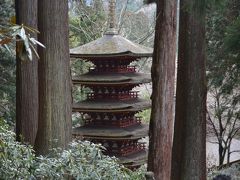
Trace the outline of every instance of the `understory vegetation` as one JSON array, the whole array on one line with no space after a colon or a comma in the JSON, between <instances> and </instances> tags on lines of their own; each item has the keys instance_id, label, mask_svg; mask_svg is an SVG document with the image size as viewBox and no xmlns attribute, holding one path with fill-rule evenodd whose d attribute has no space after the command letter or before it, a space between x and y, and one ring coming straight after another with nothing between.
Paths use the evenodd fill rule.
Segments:
<instances>
[{"instance_id":1,"label":"understory vegetation","mask_svg":"<svg viewBox=\"0 0 240 180\"><path fill-rule=\"evenodd\" d=\"M69 148L67 150L59 149L52 149L50 154L43 156L37 156L31 146L15 141L15 134L4 121L0 120L0 173L1 179L68 179L72 177L76 179L86 179L97 180L101 179L108 180L106 179L127 180L141 180L145 179L146 170L144 166L136 171L132 171L119 164L117 159L113 157L109 157L103 154L104 148L100 145L94 144L87 141L74 141L69 144ZM208 173L208 180L212 180L215 176L223 174L230 176L234 180L238 180L240 176L240 164L235 164L231 166L220 170L216 168L209 168Z\"/></svg>"},{"instance_id":2,"label":"understory vegetation","mask_svg":"<svg viewBox=\"0 0 240 180\"><path fill-rule=\"evenodd\" d=\"M35 155L33 148L28 145L16 142L15 135L3 121L2 122L0 128L0 179L69 179L70 177L76 179L85 179L94 180L105 179L128 180L134 179L139 180L144 179L144 170L140 169L137 171L132 171L118 164L117 159L113 157L109 157L103 154L104 148L100 145L94 144L87 141L74 141L69 144L69 148L67 150L59 149L52 149L50 154L46 156L39 156Z\"/></svg>"}]
</instances>

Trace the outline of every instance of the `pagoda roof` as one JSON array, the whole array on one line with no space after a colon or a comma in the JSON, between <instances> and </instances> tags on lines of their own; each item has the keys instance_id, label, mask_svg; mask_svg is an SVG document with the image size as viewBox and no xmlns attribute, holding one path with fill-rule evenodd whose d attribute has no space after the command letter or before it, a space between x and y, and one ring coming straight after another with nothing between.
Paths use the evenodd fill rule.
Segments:
<instances>
[{"instance_id":1,"label":"pagoda roof","mask_svg":"<svg viewBox=\"0 0 240 180\"><path fill-rule=\"evenodd\" d=\"M73 135L80 136L82 136L86 138L97 139L119 140L123 140L128 139L126 140L132 139L130 140L139 139L145 137L148 135L148 125L144 124L139 124L141 125L137 125L124 128L113 127L109 128L105 127L94 127L84 126L78 127L73 129Z\"/></svg>"},{"instance_id":2,"label":"pagoda roof","mask_svg":"<svg viewBox=\"0 0 240 180\"><path fill-rule=\"evenodd\" d=\"M130 41L127 39L117 34L113 33L108 33L110 34L105 34L100 38L84 45L71 49L70 50L70 57L81 58L87 58L106 57L119 57L123 56L136 57L151 57L153 52L153 49Z\"/></svg>"},{"instance_id":3,"label":"pagoda roof","mask_svg":"<svg viewBox=\"0 0 240 180\"><path fill-rule=\"evenodd\" d=\"M135 99L126 101L112 100L97 100L91 101L93 100L87 100L73 104L73 112L123 112L127 111L132 112L139 111L150 108L151 106L151 102L147 100L139 99Z\"/></svg>"},{"instance_id":4,"label":"pagoda roof","mask_svg":"<svg viewBox=\"0 0 240 180\"><path fill-rule=\"evenodd\" d=\"M87 73L85 74L73 77L73 83L76 84L91 84L108 85L127 84L138 84L147 83L151 82L151 78L150 74L136 73L125 73L113 74L115 73L107 74L99 74L91 73Z\"/></svg>"},{"instance_id":5,"label":"pagoda roof","mask_svg":"<svg viewBox=\"0 0 240 180\"><path fill-rule=\"evenodd\" d=\"M145 162L146 164L147 156L147 152L146 150L142 150L142 151L128 155L129 156L122 156L118 157L120 161L121 164L122 162L122 164L127 166L128 167L132 167L144 164Z\"/></svg>"}]
</instances>

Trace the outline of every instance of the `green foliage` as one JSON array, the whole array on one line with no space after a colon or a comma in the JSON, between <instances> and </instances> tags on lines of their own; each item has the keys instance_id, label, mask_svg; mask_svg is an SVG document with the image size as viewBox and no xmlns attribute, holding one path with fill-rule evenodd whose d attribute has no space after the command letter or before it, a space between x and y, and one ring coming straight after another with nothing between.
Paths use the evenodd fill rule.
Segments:
<instances>
[{"instance_id":1,"label":"green foliage","mask_svg":"<svg viewBox=\"0 0 240 180\"><path fill-rule=\"evenodd\" d=\"M92 5L87 5L87 3L83 1L75 1L71 2L71 6L69 14L70 22L69 21L70 33L70 47L74 47L85 44L100 37L102 37L101 36L105 30L106 26L106 15L104 11L103 4L104 3L100 0L96 0Z\"/></svg>"},{"instance_id":2,"label":"green foliage","mask_svg":"<svg viewBox=\"0 0 240 180\"><path fill-rule=\"evenodd\" d=\"M12 12L14 12L13 9L13 1L11 0L0 0L0 24L3 24L1 25L8 23L8 22L10 18L14 13Z\"/></svg>"},{"instance_id":3,"label":"green foliage","mask_svg":"<svg viewBox=\"0 0 240 180\"><path fill-rule=\"evenodd\" d=\"M148 110L144 110L138 113L137 116L142 117L143 122L145 123L149 123L150 119L151 111L151 109L146 109Z\"/></svg>"},{"instance_id":4,"label":"green foliage","mask_svg":"<svg viewBox=\"0 0 240 180\"><path fill-rule=\"evenodd\" d=\"M15 60L13 56L6 51L8 50L2 50L4 51L0 51L1 58L0 63L0 117L2 117L8 121L9 123L13 123L13 121L15 117L15 72Z\"/></svg>"},{"instance_id":5,"label":"green foliage","mask_svg":"<svg viewBox=\"0 0 240 180\"><path fill-rule=\"evenodd\" d=\"M226 48L226 50L227 50L232 53L237 55L239 59L240 42L240 30L239 32L240 26L240 15L231 25L227 27L226 32L226 36L224 40Z\"/></svg>"},{"instance_id":6,"label":"green foliage","mask_svg":"<svg viewBox=\"0 0 240 180\"><path fill-rule=\"evenodd\" d=\"M240 68L239 55L239 45L240 37L238 27L239 29L240 6L240 2L233 0L226 1L222 0L220 1L225 5L220 7L218 6L212 7L208 9L207 18L207 45L208 57L207 66L208 74L209 86L220 87L224 93L232 93L232 90L239 87L240 78L239 74Z\"/></svg>"},{"instance_id":7,"label":"green foliage","mask_svg":"<svg viewBox=\"0 0 240 180\"><path fill-rule=\"evenodd\" d=\"M225 5L226 7L227 0L210 0L206 2L207 8L214 9L215 9L215 10L220 8L221 9L223 10L224 8Z\"/></svg>"},{"instance_id":8,"label":"green foliage","mask_svg":"<svg viewBox=\"0 0 240 180\"><path fill-rule=\"evenodd\" d=\"M19 142L15 142L15 134L9 130L8 130L6 126L4 127L0 127L0 165L1 163L0 170L0 177L3 179L29 179L32 175L32 171L34 164L34 158L33 150L27 146L25 145L20 144Z\"/></svg>"},{"instance_id":9,"label":"green foliage","mask_svg":"<svg viewBox=\"0 0 240 180\"><path fill-rule=\"evenodd\" d=\"M138 116L142 118L143 122L144 123L148 124L150 122L151 108L144 110L139 112L136 116ZM150 91L146 85L145 88L142 88L140 89L141 93L140 95L142 96L140 97L146 100L150 101L151 92L150 94L149 90Z\"/></svg>"},{"instance_id":10,"label":"green foliage","mask_svg":"<svg viewBox=\"0 0 240 180\"><path fill-rule=\"evenodd\" d=\"M15 134L11 132L5 125L0 127L0 175L1 179L68 179L72 177L76 179L82 179L97 180L101 179L106 180L126 180L130 179L139 180L144 179L144 175L143 171L139 171L133 172L118 164L116 158L111 158L102 154L103 147L89 142L73 141L67 150L57 149L53 149L51 153L47 156L35 156L34 152L31 146L25 145L15 141Z\"/></svg>"},{"instance_id":11,"label":"green foliage","mask_svg":"<svg viewBox=\"0 0 240 180\"><path fill-rule=\"evenodd\" d=\"M13 124L15 117L15 66L16 64L14 54L10 53L5 49L0 47L0 57L1 55L0 64L0 119L1 117L5 119L6 119L9 124ZM3 25L9 23L9 21L10 17L14 15L13 2L14 1L8 0L0 0L0 24ZM15 46L12 45L8 47L12 50L12 53L15 49Z\"/></svg>"},{"instance_id":12,"label":"green foliage","mask_svg":"<svg viewBox=\"0 0 240 180\"><path fill-rule=\"evenodd\" d=\"M240 30L239 32L240 26L240 15L226 28L226 34L224 40L224 45L225 51L229 53L229 55L228 59L226 63L227 71L229 72L227 78L226 88L224 89L236 89L240 87ZM240 13L240 9L239 12Z\"/></svg>"}]
</instances>

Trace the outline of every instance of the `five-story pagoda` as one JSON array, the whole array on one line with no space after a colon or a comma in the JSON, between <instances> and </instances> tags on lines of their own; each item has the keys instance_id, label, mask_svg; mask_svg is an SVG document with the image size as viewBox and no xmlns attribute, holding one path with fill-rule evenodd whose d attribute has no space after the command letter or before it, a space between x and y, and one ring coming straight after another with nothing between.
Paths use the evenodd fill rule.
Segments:
<instances>
[{"instance_id":1,"label":"five-story pagoda","mask_svg":"<svg viewBox=\"0 0 240 180\"><path fill-rule=\"evenodd\" d=\"M133 90L133 88L140 85L151 81L150 75L136 72L136 68L131 66L130 63L144 57L152 57L152 49L134 43L120 36L115 29L115 0L110 0L109 7L109 28L103 37L82 46L70 50L70 56L73 58L80 58L94 63L94 68L90 69L88 73L73 78L73 84L83 86L91 89L91 92L87 94L87 99L83 101L73 104L73 112L79 112L83 114L84 120L84 125L77 128L73 129L73 135L82 137L87 140L97 143L101 143L106 149L106 154L118 157L121 163L130 168L135 168L142 164L146 161L147 155L144 143L138 141L148 135L148 125L141 124L141 117L137 117L136 114L141 111L150 107L151 103L138 97L138 92Z\"/></svg>"}]
</instances>

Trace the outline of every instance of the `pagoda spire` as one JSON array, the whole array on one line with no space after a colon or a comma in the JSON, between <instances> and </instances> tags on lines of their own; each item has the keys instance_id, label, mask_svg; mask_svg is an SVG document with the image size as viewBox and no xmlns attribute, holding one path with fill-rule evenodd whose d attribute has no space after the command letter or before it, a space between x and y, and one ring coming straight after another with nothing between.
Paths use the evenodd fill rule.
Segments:
<instances>
[{"instance_id":1,"label":"pagoda spire","mask_svg":"<svg viewBox=\"0 0 240 180\"><path fill-rule=\"evenodd\" d=\"M109 20L108 25L109 23L108 28L105 34L118 34L116 28L117 30L116 25L116 0L109 0L109 9L108 22Z\"/></svg>"}]
</instances>

